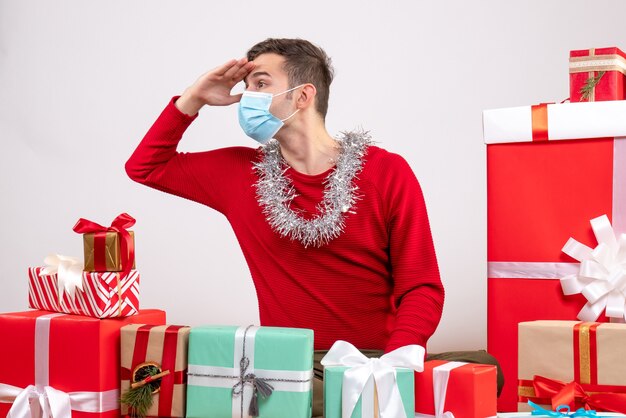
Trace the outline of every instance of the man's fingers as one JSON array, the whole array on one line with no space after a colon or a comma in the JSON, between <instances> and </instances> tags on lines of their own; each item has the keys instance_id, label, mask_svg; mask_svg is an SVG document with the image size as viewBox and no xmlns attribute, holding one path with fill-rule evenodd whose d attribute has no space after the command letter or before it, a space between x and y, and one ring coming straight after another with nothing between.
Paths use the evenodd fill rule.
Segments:
<instances>
[{"instance_id":1,"label":"man's fingers","mask_svg":"<svg viewBox=\"0 0 626 418\"><path fill-rule=\"evenodd\" d=\"M237 83L241 81L251 72L255 65L253 62L247 62L244 66L239 69L233 76L232 80L236 83Z\"/></svg>"},{"instance_id":2,"label":"man's fingers","mask_svg":"<svg viewBox=\"0 0 626 418\"><path fill-rule=\"evenodd\" d=\"M234 63L223 75L226 79L232 79L235 74L243 67L244 67L247 62L247 58L242 58Z\"/></svg>"},{"instance_id":3,"label":"man's fingers","mask_svg":"<svg viewBox=\"0 0 626 418\"><path fill-rule=\"evenodd\" d=\"M232 59L227 62L218 67L217 67L212 71L215 75L222 76L230 69L236 64L238 63L238 60L234 59Z\"/></svg>"},{"instance_id":4,"label":"man's fingers","mask_svg":"<svg viewBox=\"0 0 626 418\"><path fill-rule=\"evenodd\" d=\"M230 104L238 103L241 99L242 95L240 92L239 94L233 95L230 96L231 102L230 100Z\"/></svg>"}]
</instances>

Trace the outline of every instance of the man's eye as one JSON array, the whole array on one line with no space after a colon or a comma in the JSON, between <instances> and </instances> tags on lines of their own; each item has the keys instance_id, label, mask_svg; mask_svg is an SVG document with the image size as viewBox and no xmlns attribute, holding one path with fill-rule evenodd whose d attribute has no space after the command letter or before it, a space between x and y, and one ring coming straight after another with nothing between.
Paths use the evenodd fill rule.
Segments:
<instances>
[{"instance_id":1,"label":"man's eye","mask_svg":"<svg viewBox=\"0 0 626 418\"><path fill-rule=\"evenodd\" d=\"M260 88L265 87L266 85L264 81L260 81L257 83L257 87Z\"/></svg>"}]
</instances>

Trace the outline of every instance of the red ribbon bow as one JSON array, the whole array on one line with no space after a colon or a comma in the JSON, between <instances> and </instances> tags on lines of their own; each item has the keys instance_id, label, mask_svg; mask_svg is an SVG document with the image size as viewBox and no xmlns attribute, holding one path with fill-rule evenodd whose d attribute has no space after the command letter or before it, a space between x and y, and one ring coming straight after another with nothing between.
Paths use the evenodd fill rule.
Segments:
<instances>
[{"instance_id":1,"label":"red ribbon bow","mask_svg":"<svg viewBox=\"0 0 626 418\"><path fill-rule=\"evenodd\" d=\"M110 227L106 227L81 217L74 226L73 231L82 234L88 233L105 234L108 232L117 232L120 236L120 242L121 262L122 272L120 276L120 281L128 275L134 263L135 252L134 249L134 242L127 230L135 224L136 220L131 216L126 213L122 213L113 220Z\"/></svg>"},{"instance_id":2,"label":"red ribbon bow","mask_svg":"<svg viewBox=\"0 0 626 418\"><path fill-rule=\"evenodd\" d=\"M552 409L556 410L561 405L568 405L572 410L581 408L607 412L614 412L626 414L626 393L605 392L601 393L587 393L581 384L574 381L566 383L541 376L534 376L533 385L535 392L535 396L539 398L547 398L551 399ZM601 390L600 384L598 388Z\"/></svg>"}]
</instances>

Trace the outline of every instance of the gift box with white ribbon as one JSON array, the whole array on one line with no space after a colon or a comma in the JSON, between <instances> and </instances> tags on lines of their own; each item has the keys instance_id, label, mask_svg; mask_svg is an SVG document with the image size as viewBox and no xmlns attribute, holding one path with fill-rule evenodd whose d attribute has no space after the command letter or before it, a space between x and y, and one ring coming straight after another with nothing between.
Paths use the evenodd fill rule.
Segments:
<instances>
[{"instance_id":1,"label":"gift box with white ribbon","mask_svg":"<svg viewBox=\"0 0 626 418\"><path fill-rule=\"evenodd\" d=\"M119 370L120 358L120 328L129 323L165 324L165 312L158 310L142 310L137 315L116 319L97 319L91 317L36 311L0 314L0 333L2 340L0 347L0 416L9 416L13 418L119 418L120 376Z\"/></svg>"},{"instance_id":2,"label":"gift box with white ribbon","mask_svg":"<svg viewBox=\"0 0 626 418\"><path fill-rule=\"evenodd\" d=\"M501 412L514 411L517 407L517 323L540 319L573 320L582 316L588 321L606 321L605 313L610 293L620 286L620 275L611 260L619 260L620 234L626 231L626 100L539 105L487 110L483 114L484 138L487 145L488 247L488 351L498 359L504 372L505 385L497 406ZM602 289L598 284L584 290L594 280L606 280L611 275L610 286ZM599 226L589 223L606 214L606 221ZM573 249L565 244L573 237L580 245ZM599 315L591 319L583 314L592 311ZM588 269L594 262L602 267L593 271ZM607 249L592 250L609 245Z\"/></svg>"}]
</instances>

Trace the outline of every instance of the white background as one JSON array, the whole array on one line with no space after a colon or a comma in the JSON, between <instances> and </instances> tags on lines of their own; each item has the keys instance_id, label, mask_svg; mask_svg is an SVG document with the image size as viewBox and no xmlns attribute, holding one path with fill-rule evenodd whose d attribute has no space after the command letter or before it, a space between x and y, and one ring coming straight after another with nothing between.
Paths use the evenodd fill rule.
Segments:
<instances>
[{"instance_id":1,"label":"white background","mask_svg":"<svg viewBox=\"0 0 626 418\"><path fill-rule=\"evenodd\" d=\"M486 192L485 147L482 141L481 110L559 100L568 97L568 54L571 49L626 45L626 2L621 0L425 1L180 1L150 0L62 1L0 0L0 192L1 273L0 312L27 309L27 267L41 264L45 255L52 252L82 257L82 239L70 229L81 216L106 225L121 211L136 216L137 265L142 275L142 307L161 307L168 312L169 322L190 325L259 323L254 287L234 236L224 216L203 206L138 185L126 177L123 164L172 95L179 94L202 73L232 58L242 57L251 45L268 37L302 37L322 46L332 58L336 69L327 121L331 133L361 126L371 131L378 144L407 158L424 190L446 295L443 319L429 346L430 351L483 348L486 343ZM203 110L182 141L181 150L194 151L233 145L256 145L241 132L236 120L236 106Z\"/></svg>"}]
</instances>

